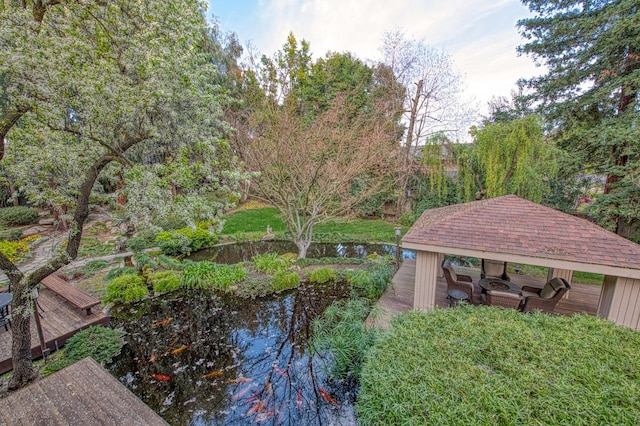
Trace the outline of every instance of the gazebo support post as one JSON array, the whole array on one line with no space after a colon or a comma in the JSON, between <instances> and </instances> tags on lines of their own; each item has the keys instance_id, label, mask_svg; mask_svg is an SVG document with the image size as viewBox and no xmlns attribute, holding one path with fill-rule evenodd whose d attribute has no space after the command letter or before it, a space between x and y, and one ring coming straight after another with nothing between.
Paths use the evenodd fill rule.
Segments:
<instances>
[{"instance_id":1,"label":"gazebo support post","mask_svg":"<svg viewBox=\"0 0 640 426\"><path fill-rule=\"evenodd\" d=\"M415 285L413 308L427 311L433 309L435 305L435 297L438 273L440 266L438 253L432 252L418 251L416 262Z\"/></svg>"}]
</instances>

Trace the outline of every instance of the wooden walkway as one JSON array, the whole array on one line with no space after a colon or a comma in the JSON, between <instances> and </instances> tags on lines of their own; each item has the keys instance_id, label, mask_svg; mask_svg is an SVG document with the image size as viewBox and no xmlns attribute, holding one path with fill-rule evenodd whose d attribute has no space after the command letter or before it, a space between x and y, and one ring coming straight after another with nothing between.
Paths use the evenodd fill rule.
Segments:
<instances>
[{"instance_id":1,"label":"wooden walkway","mask_svg":"<svg viewBox=\"0 0 640 426\"><path fill-rule=\"evenodd\" d=\"M79 331L93 325L109 325L109 317L97 308L93 308L90 315L86 315L85 311L78 310L46 288L41 288L39 295L38 302L42 310L38 309L40 314L46 348L53 350L64 345L67 339ZM0 374L12 370L11 331L5 331L3 326L0 330ZM31 323L32 355L34 359L41 357L40 345L34 319L32 314Z\"/></svg>"},{"instance_id":2,"label":"wooden walkway","mask_svg":"<svg viewBox=\"0 0 640 426\"><path fill-rule=\"evenodd\" d=\"M405 260L394 277L391 284L378 301L375 309L367 320L368 325L387 329L391 318L399 313L413 308L415 270L415 260ZM555 309L556 314L571 315L577 313L586 313L595 317L602 287L595 285L572 283L572 287L567 297L561 299ZM541 287L545 284L546 280L542 278L510 274L511 281L521 286L527 285L537 287ZM435 302L437 307L449 307L446 291L446 281L443 277L438 279L436 290ZM472 276L473 280L477 283L480 273L479 269L456 267L456 272Z\"/></svg>"},{"instance_id":3,"label":"wooden walkway","mask_svg":"<svg viewBox=\"0 0 640 426\"><path fill-rule=\"evenodd\" d=\"M115 378L91 358L86 358L52 375L4 397L0 402L0 424L15 425L162 425L168 424Z\"/></svg>"}]
</instances>

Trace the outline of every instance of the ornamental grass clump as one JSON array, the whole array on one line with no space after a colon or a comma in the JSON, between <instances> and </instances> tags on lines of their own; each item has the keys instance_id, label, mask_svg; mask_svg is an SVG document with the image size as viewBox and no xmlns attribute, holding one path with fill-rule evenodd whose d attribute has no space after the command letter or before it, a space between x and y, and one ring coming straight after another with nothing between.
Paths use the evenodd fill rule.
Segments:
<instances>
[{"instance_id":1,"label":"ornamental grass clump","mask_svg":"<svg viewBox=\"0 0 640 426\"><path fill-rule=\"evenodd\" d=\"M256 271L268 274L273 274L279 271L286 270L291 264L291 262L280 256L276 253L267 253L263 254L257 254L251 259L251 263L256 270Z\"/></svg>"},{"instance_id":2,"label":"ornamental grass clump","mask_svg":"<svg viewBox=\"0 0 640 426\"><path fill-rule=\"evenodd\" d=\"M326 283L331 281L335 281L338 277L336 271L331 268L327 267L320 267L312 270L307 273L307 278L310 283Z\"/></svg>"},{"instance_id":3,"label":"ornamental grass clump","mask_svg":"<svg viewBox=\"0 0 640 426\"><path fill-rule=\"evenodd\" d=\"M300 283L300 277L296 272L292 271L279 271L274 274L271 280L271 284L270 286L272 291L276 292L294 288L298 287Z\"/></svg>"},{"instance_id":4,"label":"ornamental grass clump","mask_svg":"<svg viewBox=\"0 0 640 426\"><path fill-rule=\"evenodd\" d=\"M360 269L348 271L346 277L352 287L358 295L372 299L378 299L383 293L394 274L394 269L388 264L387 257L383 257L368 261L371 265L366 269Z\"/></svg>"},{"instance_id":5,"label":"ornamental grass clump","mask_svg":"<svg viewBox=\"0 0 640 426\"><path fill-rule=\"evenodd\" d=\"M229 289L231 285L235 284L243 280L247 277L247 270L240 265L234 265L218 264L207 261L190 263L184 267L181 278L181 286L187 288L215 288L223 290Z\"/></svg>"},{"instance_id":6,"label":"ornamental grass clump","mask_svg":"<svg viewBox=\"0 0 640 426\"><path fill-rule=\"evenodd\" d=\"M392 321L392 330L380 336L368 353L361 374L361 385L356 405L361 425L454 425L465 424L494 425L597 425L601 424L632 425L640 422L640 333L599 318L585 315L551 316L542 313L524 314L516 311L483 306L464 306L453 309L435 309L426 313L412 311L401 314Z\"/></svg>"},{"instance_id":7,"label":"ornamental grass clump","mask_svg":"<svg viewBox=\"0 0 640 426\"><path fill-rule=\"evenodd\" d=\"M180 286L180 276L176 272L172 271L161 271L159 272L153 272L149 277L149 283L152 287L155 293L162 293L172 291L178 289Z\"/></svg>"}]
</instances>

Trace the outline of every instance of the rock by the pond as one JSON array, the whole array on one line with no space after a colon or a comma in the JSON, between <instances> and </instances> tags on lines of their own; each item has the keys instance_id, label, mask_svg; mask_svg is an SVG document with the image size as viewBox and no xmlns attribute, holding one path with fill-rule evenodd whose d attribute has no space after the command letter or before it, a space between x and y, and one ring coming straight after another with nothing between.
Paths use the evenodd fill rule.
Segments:
<instances>
[{"instance_id":1,"label":"rock by the pond","mask_svg":"<svg viewBox=\"0 0 640 426\"><path fill-rule=\"evenodd\" d=\"M51 218L43 218L38 221L38 225L45 226L50 226L54 225L55 221L55 219Z\"/></svg>"},{"instance_id":2,"label":"rock by the pond","mask_svg":"<svg viewBox=\"0 0 640 426\"><path fill-rule=\"evenodd\" d=\"M41 234L45 232L45 228L42 226L34 226L23 230L22 235L24 237L26 237L34 235Z\"/></svg>"}]
</instances>

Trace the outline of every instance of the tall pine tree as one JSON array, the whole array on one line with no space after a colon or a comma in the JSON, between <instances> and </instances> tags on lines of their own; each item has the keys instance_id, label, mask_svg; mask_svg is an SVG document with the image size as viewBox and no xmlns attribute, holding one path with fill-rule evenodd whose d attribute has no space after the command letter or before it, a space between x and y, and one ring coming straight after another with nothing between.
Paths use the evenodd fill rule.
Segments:
<instances>
[{"instance_id":1,"label":"tall pine tree","mask_svg":"<svg viewBox=\"0 0 640 426\"><path fill-rule=\"evenodd\" d=\"M546 66L548 73L525 82L528 87L534 89L533 99L538 102L539 110L547 119L558 138L559 145L581 158L585 165L585 171L606 176L604 193L592 207L601 221L620 234L626 236L638 224L640 216L640 186L636 180L640 163L640 121L638 105L640 84L640 5L637 0L552 1L546 0L522 0L536 16L518 22L521 33L528 41L519 48L519 52L530 55L540 64Z\"/></svg>"}]
</instances>

